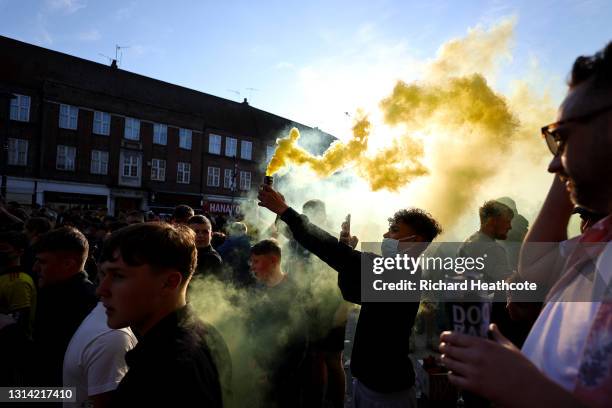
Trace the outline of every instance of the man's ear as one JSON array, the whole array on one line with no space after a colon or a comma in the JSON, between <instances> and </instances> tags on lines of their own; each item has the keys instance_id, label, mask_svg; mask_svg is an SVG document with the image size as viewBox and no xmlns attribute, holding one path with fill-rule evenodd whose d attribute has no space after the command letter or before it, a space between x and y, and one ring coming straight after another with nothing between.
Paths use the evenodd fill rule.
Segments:
<instances>
[{"instance_id":1,"label":"man's ear","mask_svg":"<svg viewBox=\"0 0 612 408\"><path fill-rule=\"evenodd\" d=\"M76 261L78 260L73 256L65 256L63 259L63 264L66 265L67 268L71 269L76 266L80 266L80 261Z\"/></svg>"},{"instance_id":2,"label":"man's ear","mask_svg":"<svg viewBox=\"0 0 612 408\"><path fill-rule=\"evenodd\" d=\"M178 271L174 270L170 270L165 279L164 284L164 288L172 289L173 290L177 288L182 284L184 279L183 278L182 274Z\"/></svg>"}]
</instances>

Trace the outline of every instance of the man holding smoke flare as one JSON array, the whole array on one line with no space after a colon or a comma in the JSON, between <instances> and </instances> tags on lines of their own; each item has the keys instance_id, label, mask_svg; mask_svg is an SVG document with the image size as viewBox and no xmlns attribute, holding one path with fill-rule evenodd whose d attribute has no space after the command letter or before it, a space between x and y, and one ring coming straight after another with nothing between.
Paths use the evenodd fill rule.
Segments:
<instances>
[{"instance_id":1,"label":"man holding smoke flare","mask_svg":"<svg viewBox=\"0 0 612 408\"><path fill-rule=\"evenodd\" d=\"M354 406L364 407L373 406L416 407L414 370L409 358L409 339L419 306L418 302L385 303L381 302L361 302L361 265L363 261L372 264L377 255L357 251L310 222L306 216L299 214L287 205L283 197L269 185L263 185L258 196L260 205L279 215L290 229L295 240L338 272L338 284L345 300L362 305L355 334L351 362L351 371L355 379L353 402ZM397 211L389 221L389 230L384 234L383 253L384 257L393 257L401 250L416 258L441 231L440 225L427 213L418 209ZM418 279L421 273L420 268L414 276Z\"/></svg>"}]
</instances>

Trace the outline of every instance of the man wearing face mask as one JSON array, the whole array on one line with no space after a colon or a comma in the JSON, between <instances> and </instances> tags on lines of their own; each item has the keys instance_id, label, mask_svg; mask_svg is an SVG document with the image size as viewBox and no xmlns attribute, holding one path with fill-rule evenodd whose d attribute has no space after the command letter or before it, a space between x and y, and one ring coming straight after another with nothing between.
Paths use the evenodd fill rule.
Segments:
<instances>
[{"instance_id":1,"label":"man wearing face mask","mask_svg":"<svg viewBox=\"0 0 612 408\"><path fill-rule=\"evenodd\" d=\"M419 303L397 302L361 302L361 263L375 260L376 255L355 250L310 222L306 216L299 214L287 205L281 195L269 186L262 186L259 195L260 205L279 215L289 227L295 239L306 249L317 256L338 272L338 284L345 300L362 305L355 335L350 368L355 379L353 401L353 407L417 407L414 385L414 370L409 358L409 339ZM440 226L428 213L418 209L397 211L389 221L389 230L384 234L383 255L393 257L398 253L409 252L411 256L418 256L441 231ZM417 280L420 276L420 269L414 274ZM414 246L414 242L426 244Z\"/></svg>"}]
</instances>

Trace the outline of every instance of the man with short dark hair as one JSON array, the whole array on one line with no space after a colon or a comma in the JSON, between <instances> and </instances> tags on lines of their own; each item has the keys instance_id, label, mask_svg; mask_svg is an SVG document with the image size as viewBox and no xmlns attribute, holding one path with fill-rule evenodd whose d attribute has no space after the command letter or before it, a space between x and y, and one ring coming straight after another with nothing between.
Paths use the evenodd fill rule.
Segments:
<instances>
[{"instance_id":1,"label":"man with short dark hair","mask_svg":"<svg viewBox=\"0 0 612 408\"><path fill-rule=\"evenodd\" d=\"M225 344L212 326L206 325L196 316L186 302L187 287L195 268L197 257L194 232L186 227L167 224L147 223L129 226L116 231L106 240L101 258L100 284L97 290L106 309L108 327L115 329L130 327L138 339L138 345L125 355L129 370L116 390L112 406L202 406L219 407L223 405L218 369L222 373L229 367L219 366L213 357L226 351Z\"/></svg>"},{"instance_id":2,"label":"man with short dark hair","mask_svg":"<svg viewBox=\"0 0 612 408\"><path fill-rule=\"evenodd\" d=\"M567 95L559 109L558 122L542 127L542 134L553 156L548 168L555 176L541 210L523 243L518 271L522 278L550 287L544 306L521 350L511 345L495 325L491 326L491 340L450 332L442 332L440 349L443 354L442 361L452 372L448 378L454 385L487 398L497 406L612 407L612 354L610 344L612 336L612 305L609 294L612 263L612 184L609 179L612 174L612 55L612 43L608 43L604 50L592 56L577 58L572 69ZM573 209L576 204L604 217L575 238L568 240L567 228Z\"/></svg>"},{"instance_id":3,"label":"man with short dark hair","mask_svg":"<svg viewBox=\"0 0 612 408\"><path fill-rule=\"evenodd\" d=\"M259 283L258 290L254 296L259 296L249 312L249 332L254 338L266 338L266 346L258 350L254 350L254 362L266 377L262 381L265 392L266 405L281 407L294 407L301 406L304 390L304 364L308 342L308 336L306 316L301 293L294 280L281 269L282 251L276 240L267 239L259 242L252 247L250 253L251 271Z\"/></svg>"},{"instance_id":4,"label":"man with short dark hair","mask_svg":"<svg viewBox=\"0 0 612 408\"><path fill-rule=\"evenodd\" d=\"M494 200L486 201L479 210L480 230L469 236L458 250L458 256L476 258L487 253L487 261L483 270L484 278L488 281L495 281L504 279L510 276L512 272L505 248L495 240L505 240L509 231L511 230L511 224L514 214L511 208L506 205Z\"/></svg>"},{"instance_id":5,"label":"man with short dark hair","mask_svg":"<svg viewBox=\"0 0 612 408\"><path fill-rule=\"evenodd\" d=\"M310 222L306 216L300 215L286 204L283 196L265 184L259 192L260 205L279 215L290 228L294 238L305 248L320 258L338 272L338 284L345 300L362 305L355 334L351 362L351 372L356 379L353 400L354 406L375 406L416 407L415 380L414 368L409 358L409 339L419 305L418 302L381 303L361 301L361 262L373 262L377 255L355 250ZM441 231L437 222L425 211L413 209L399 212L389 219L389 230L383 236L383 257L394 257L401 252L409 251L411 256L416 258ZM418 281L421 273L420 268L413 274ZM415 245L411 243L422 243L426 245Z\"/></svg>"},{"instance_id":6,"label":"man with short dark hair","mask_svg":"<svg viewBox=\"0 0 612 408\"><path fill-rule=\"evenodd\" d=\"M173 212L172 219L172 224L181 224L186 225L189 219L194 216L194 211L191 207L187 205L183 204L176 206Z\"/></svg>"},{"instance_id":7,"label":"man with short dark hair","mask_svg":"<svg viewBox=\"0 0 612 408\"><path fill-rule=\"evenodd\" d=\"M61 227L42 235L34 246L35 260L33 268L38 275L39 292L34 327L34 340L40 362L40 385L49 386L62 386L62 367L64 355L69 341L80 324L93 308L97 302L94 285L88 280L84 268L88 254L89 246L86 237L76 229L71 227Z\"/></svg>"},{"instance_id":8,"label":"man with short dark hair","mask_svg":"<svg viewBox=\"0 0 612 408\"><path fill-rule=\"evenodd\" d=\"M198 256L197 265L194 277L199 277L214 276L218 278L222 277L223 269L222 271L223 262L221 257L217 251L211 246L212 226L209 219L202 215L195 215L188 220L188 226L196 233L196 244L198 252Z\"/></svg>"}]
</instances>

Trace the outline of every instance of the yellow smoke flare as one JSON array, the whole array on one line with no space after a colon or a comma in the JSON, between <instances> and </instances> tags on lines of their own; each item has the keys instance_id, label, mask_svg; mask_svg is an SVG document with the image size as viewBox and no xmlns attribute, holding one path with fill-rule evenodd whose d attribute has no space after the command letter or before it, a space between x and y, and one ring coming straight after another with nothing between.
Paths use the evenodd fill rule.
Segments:
<instances>
[{"instance_id":1,"label":"yellow smoke flare","mask_svg":"<svg viewBox=\"0 0 612 408\"><path fill-rule=\"evenodd\" d=\"M370 124L366 116L356 122L353 128L353 136L346 144L336 140L325 152L322 156L315 156L311 154L297 144L300 136L298 129L293 128L287 137L277 140L277 146L274 154L268 165L266 172L266 176L272 176L281 169L290 164L305 165L321 177L326 177L343 168L362 156L367 148L367 143L369 134Z\"/></svg>"}]
</instances>

